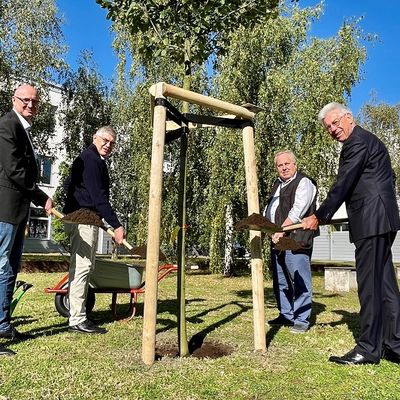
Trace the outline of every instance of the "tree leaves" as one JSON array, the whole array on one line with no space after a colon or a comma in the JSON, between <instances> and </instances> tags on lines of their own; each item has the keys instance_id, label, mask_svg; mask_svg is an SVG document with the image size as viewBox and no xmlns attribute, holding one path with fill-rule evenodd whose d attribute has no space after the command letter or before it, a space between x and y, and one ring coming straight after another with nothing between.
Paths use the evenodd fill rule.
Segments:
<instances>
[{"instance_id":1,"label":"tree leaves","mask_svg":"<svg viewBox=\"0 0 400 400\"><path fill-rule=\"evenodd\" d=\"M190 1L146 0L139 1L125 0L112 1L108 0L95 0L99 5L109 10L107 17L115 21L117 25L123 26L134 36L145 36L146 40L138 43L137 52L147 60L155 56L168 56L173 62L182 63L185 44L187 40L191 43L192 62L201 64L213 53L223 52L229 38L229 33L239 26L251 26L262 15L270 15L272 10L277 6L278 0L263 1L257 0L248 1L234 0L227 2L222 0Z\"/></svg>"}]
</instances>

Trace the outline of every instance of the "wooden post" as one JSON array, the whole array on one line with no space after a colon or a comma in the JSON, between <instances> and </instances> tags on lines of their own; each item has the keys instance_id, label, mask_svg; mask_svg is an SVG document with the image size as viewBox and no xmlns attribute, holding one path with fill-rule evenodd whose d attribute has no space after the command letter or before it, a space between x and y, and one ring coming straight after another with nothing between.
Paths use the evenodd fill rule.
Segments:
<instances>
[{"instance_id":1,"label":"wooden post","mask_svg":"<svg viewBox=\"0 0 400 400\"><path fill-rule=\"evenodd\" d=\"M158 282L157 284L159 253L161 205L163 159L166 125L166 110L164 106L154 105L154 124L150 185L146 272L146 287L144 307L142 358L145 364L150 365L154 363L155 355L155 342ZM261 233L256 231L250 231L253 307L254 343L255 350L266 351L264 303L264 288L261 237ZM155 98L167 96L202 106L233 114L238 117L249 121L253 120L255 114L246 108L170 85L161 81L150 88L151 95ZM259 212L258 186L254 142L254 130L252 126L248 126L243 129L243 139L248 206L248 214Z\"/></svg>"},{"instance_id":2,"label":"wooden post","mask_svg":"<svg viewBox=\"0 0 400 400\"><path fill-rule=\"evenodd\" d=\"M196 104L202 106L233 114L237 116L247 120L252 120L256 114L241 106L236 105L217 99L194 92L177 87L163 82L163 96L170 97L186 101L192 104ZM150 88L150 93L155 96L156 85L160 85L158 83Z\"/></svg>"},{"instance_id":3,"label":"wooden post","mask_svg":"<svg viewBox=\"0 0 400 400\"><path fill-rule=\"evenodd\" d=\"M264 301L264 288L263 269L261 239L261 232L255 231L250 231L251 262L252 282L253 304L254 347L256 351L266 351L266 346L265 324ZM243 129L243 140L246 180L248 208L248 215L259 212L258 184L254 140L254 130L252 126L248 126Z\"/></svg>"},{"instance_id":4,"label":"wooden post","mask_svg":"<svg viewBox=\"0 0 400 400\"><path fill-rule=\"evenodd\" d=\"M152 365L155 359L156 329L157 304L158 290L158 278L160 235L161 206L164 151L166 120L166 108L162 105L156 105L154 109L152 150L149 201L148 231L147 242L146 268L145 275L146 288L144 302L143 334L142 341L142 359L145 364ZM157 83L155 90L155 98L163 97L163 83Z\"/></svg>"}]
</instances>

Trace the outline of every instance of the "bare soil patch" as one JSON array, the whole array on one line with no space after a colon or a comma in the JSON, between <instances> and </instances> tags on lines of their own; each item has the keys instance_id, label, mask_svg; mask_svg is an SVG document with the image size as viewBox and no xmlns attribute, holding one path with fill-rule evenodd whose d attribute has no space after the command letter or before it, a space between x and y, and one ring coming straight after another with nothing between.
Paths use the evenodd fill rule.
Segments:
<instances>
[{"instance_id":1,"label":"bare soil patch","mask_svg":"<svg viewBox=\"0 0 400 400\"><path fill-rule=\"evenodd\" d=\"M189 352L191 357L200 358L206 358L215 359L223 357L232 354L234 350L232 346L217 342L209 341L203 341L200 346L189 346ZM156 360L161 360L165 357L170 357L175 358L179 357L178 345L174 343L161 343L156 346Z\"/></svg>"},{"instance_id":2,"label":"bare soil patch","mask_svg":"<svg viewBox=\"0 0 400 400\"><path fill-rule=\"evenodd\" d=\"M53 260L23 260L21 264L21 272L29 273L40 272L67 272L69 268L69 262L66 260L62 261L58 260L57 261Z\"/></svg>"}]
</instances>

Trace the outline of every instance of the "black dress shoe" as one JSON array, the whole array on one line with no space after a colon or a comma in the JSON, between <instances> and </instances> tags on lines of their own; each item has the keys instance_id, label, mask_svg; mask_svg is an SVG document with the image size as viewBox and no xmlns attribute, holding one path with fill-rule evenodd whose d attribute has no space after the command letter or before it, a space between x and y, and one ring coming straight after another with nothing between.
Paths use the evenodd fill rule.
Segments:
<instances>
[{"instance_id":1,"label":"black dress shoe","mask_svg":"<svg viewBox=\"0 0 400 400\"><path fill-rule=\"evenodd\" d=\"M9 349L2 346L0 346L0 356L12 356L16 354L15 352Z\"/></svg>"},{"instance_id":2,"label":"black dress shoe","mask_svg":"<svg viewBox=\"0 0 400 400\"><path fill-rule=\"evenodd\" d=\"M379 362L372 361L368 359L364 356L359 353L354 349L344 355L340 357L341 356L330 356L328 361L340 364L356 365L363 364L378 364Z\"/></svg>"},{"instance_id":3,"label":"black dress shoe","mask_svg":"<svg viewBox=\"0 0 400 400\"><path fill-rule=\"evenodd\" d=\"M88 334L104 334L108 331L104 328L99 327L90 321L89 320L85 320L85 321L79 324L73 326L69 326L68 331L70 332L74 332Z\"/></svg>"},{"instance_id":4,"label":"black dress shoe","mask_svg":"<svg viewBox=\"0 0 400 400\"><path fill-rule=\"evenodd\" d=\"M294 324L294 323L286 318L281 314L276 318L268 321L268 325L272 325L287 326L293 326Z\"/></svg>"},{"instance_id":5,"label":"black dress shoe","mask_svg":"<svg viewBox=\"0 0 400 400\"><path fill-rule=\"evenodd\" d=\"M400 364L400 355L389 349L385 349L383 352L382 357L384 359L395 363Z\"/></svg>"},{"instance_id":6,"label":"black dress shoe","mask_svg":"<svg viewBox=\"0 0 400 400\"><path fill-rule=\"evenodd\" d=\"M20 340L25 340L32 339L34 336L30 334L18 332L14 326L10 326L10 328L6 330L0 330L0 338L15 340L13 339Z\"/></svg>"}]
</instances>

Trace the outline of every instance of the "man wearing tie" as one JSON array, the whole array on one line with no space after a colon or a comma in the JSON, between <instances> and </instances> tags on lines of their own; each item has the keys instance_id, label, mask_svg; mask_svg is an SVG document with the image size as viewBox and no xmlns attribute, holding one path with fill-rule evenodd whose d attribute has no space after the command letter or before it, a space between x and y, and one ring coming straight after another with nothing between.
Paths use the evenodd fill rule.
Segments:
<instances>
[{"instance_id":1,"label":"man wearing tie","mask_svg":"<svg viewBox=\"0 0 400 400\"><path fill-rule=\"evenodd\" d=\"M20 264L22 254L25 228L28 218L31 200L36 206L43 206L49 215L53 205L52 201L37 185L38 172L32 140L29 133L33 119L37 113L38 101L37 90L29 84L23 84L17 88L12 99L13 109L0 119L0 197L1 201L0 214L0 338L7 339L23 339L28 336L18 332L11 324L10 306L12 299L13 290ZM0 345L0 355L11 355L16 354L11 350Z\"/></svg>"},{"instance_id":2,"label":"man wearing tie","mask_svg":"<svg viewBox=\"0 0 400 400\"><path fill-rule=\"evenodd\" d=\"M392 260L391 248L397 232L400 228L400 220L394 185L394 178L389 155L386 147L376 136L357 125L350 110L339 103L329 103L320 111L318 118L333 139L343 143L339 161L339 168L336 180L330 189L325 200L314 214L303 219L303 228L308 229L316 229L319 223L328 222L341 204L345 201L349 220L350 241L355 245L356 269L360 307L360 333L355 348L342 356L330 356L329 361L340 364L378 364L381 358L400 364L400 295Z\"/></svg>"}]
</instances>

